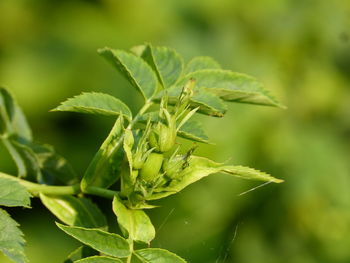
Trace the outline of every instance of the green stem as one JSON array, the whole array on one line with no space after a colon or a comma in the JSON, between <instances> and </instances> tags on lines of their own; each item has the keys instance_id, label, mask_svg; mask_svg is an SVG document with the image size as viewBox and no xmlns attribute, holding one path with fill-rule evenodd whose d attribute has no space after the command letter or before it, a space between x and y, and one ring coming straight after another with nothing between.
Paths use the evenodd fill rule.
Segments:
<instances>
[{"instance_id":1,"label":"green stem","mask_svg":"<svg viewBox=\"0 0 350 263\"><path fill-rule=\"evenodd\" d=\"M113 199L115 195L118 195L119 193L119 192L111 190L98 187L90 186L85 189L84 188L84 193L85 193L98 196L103 197L110 199Z\"/></svg>"},{"instance_id":2,"label":"green stem","mask_svg":"<svg viewBox=\"0 0 350 263\"><path fill-rule=\"evenodd\" d=\"M127 262L125 263L131 263L131 261L134 249L134 243L132 239L130 238L128 239L130 246L130 248L131 252L127 259Z\"/></svg>"}]
</instances>

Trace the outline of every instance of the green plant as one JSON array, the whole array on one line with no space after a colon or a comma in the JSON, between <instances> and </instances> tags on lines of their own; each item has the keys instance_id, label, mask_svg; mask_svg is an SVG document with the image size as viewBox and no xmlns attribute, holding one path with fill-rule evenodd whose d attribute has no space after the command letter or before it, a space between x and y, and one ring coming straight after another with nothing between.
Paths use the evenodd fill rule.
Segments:
<instances>
[{"instance_id":1,"label":"green plant","mask_svg":"<svg viewBox=\"0 0 350 263\"><path fill-rule=\"evenodd\" d=\"M149 245L155 236L155 229L144 210L155 208L150 202L177 193L189 185L208 175L221 172L241 178L275 182L278 183L283 181L262 172L246 167L217 163L206 158L193 155L194 148L184 151L181 146L175 144L177 136L197 142L208 143L208 138L198 121L191 119L197 113L221 118L226 112L226 102L238 102L282 107L263 87L258 81L249 76L221 69L218 63L207 57L195 57L185 67L182 58L172 49L161 47L153 47L148 44L131 49L133 53L105 48L97 51L104 57L142 94L146 101L135 117L123 102L110 95L99 93L85 93L69 99L53 110L106 115L116 118L115 124L88 167L82 179L78 176L64 158L57 154L51 146L39 144L33 141L31 131L23 113L7 90L0 88L0 130L1 140L11 155L18 169L18 177L0 173L0 205L30 207L30 197L39 197L44 205L65 225L57 223L58 227L71 236L82 242L83 246L70 254L66 262L125 262L129 263L164 262L186 262L182 258L168 251L158 248L136 248L134 244ZM0 249L15 262L27 262L23 249L24 240L17 224L4 210L0 210ZM108 232L108 226L104 215L88 197L95 195L114 200L110 203L118 221L122 235Z\"/></svg>"}]
</instances>

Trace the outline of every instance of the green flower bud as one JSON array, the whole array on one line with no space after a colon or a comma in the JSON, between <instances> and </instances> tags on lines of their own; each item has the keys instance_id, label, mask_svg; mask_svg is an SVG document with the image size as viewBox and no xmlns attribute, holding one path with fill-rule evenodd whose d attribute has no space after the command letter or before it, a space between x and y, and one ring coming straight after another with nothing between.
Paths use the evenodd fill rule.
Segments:
<instances>
[{"instance_id":1,"label":"green flower bud","mask_svg":"<svg viewBox=\"0 0 350 263\"><path fill-rule=\"evenodd\" d=\"M183 167L186 161L183 155L177 155L177 156L170 158L164 160L162 168L165 173L165 176L171 179L176 179L176 177L178 177L180 173L183 169Z\"/></svg>"},{"instance_id":2,"label":"green flower bud","mask_svg":"<svg viewBox=\"0 0 350 263\"><path fill-rule=\"evenodd\" d=\"M149 139L150 146L155 148L155 151L163 153L168 151L172 149L175 144L177 134L175 125L171 125L169 126L165 124L161 123L158 123L156 127L153 131L151 131Z\"/></svg>"},{"instance_id":3,"label":"green flower bud","mask_svg":"<svg viewBox=\"0 0 350 263\"><path fill-rule=\"evenodd\" d=\"M163 161L164 158L162 154L156 153L150 153L148 157L142 167L140 171L140 177L144 180L148 182L154 181L158 177L160 169L161 169Z\"/></svg>"}]
</instances>

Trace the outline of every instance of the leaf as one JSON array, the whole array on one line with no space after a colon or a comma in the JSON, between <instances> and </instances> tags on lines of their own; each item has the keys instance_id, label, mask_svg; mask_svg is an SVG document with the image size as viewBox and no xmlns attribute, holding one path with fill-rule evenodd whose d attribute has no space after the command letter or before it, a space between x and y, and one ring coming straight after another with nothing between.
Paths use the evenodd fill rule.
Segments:
<instances>
[{"instance_id":1,"label":"leaf","mask_svg":"<svg viewBox=\"0 0 350 263\"><path fill-rule=\"evenodd\" d=\"M219 69L221 68L220 64L213 59L214 58L204 56L200 56L192 59L187 65L185 70L185 74L187 74L201 70L208 69Z\"/></svg>"},{"instance_id":2,"label":"leaf","mask_svg":"<svg viewBox=\"0 0 350 263\"><path fill-rule=\"evenodd\" d=\"M180 172L176 180L174 180L166 187L158 189L158 193L154 193L148 200L153 200L162 198L176 193L180 191L189 185L209 175L221 172L245 179L253 180L268 181L276 183L280 183L284 181L273 177L268 174L251 168L240 166L229 166L218 163L203 157L191 156L188 163L187 167Z\"/></svg>"},{"instance_id":3,"label":"leaf","mask_svg":"<svg viewBox=\"0 0 350 263\"><path fill-rule=\"evenodd\" d=\"M158 78L160 82L164 88L168 88L174 84L178 79L181 75L183 70L183 60L181 56L174 50L166 47L154 47L149 44L147 44L142 54L142 58L149 64L156 73Z\"/></svg>"},{"instance_id":4,"label":"leaf","mask_svg":"<svg viewBox=\"0 0 350 263\"><path fill-rule=\"evenodd\" d=\"M135 263L182 263L186 263L186 261L175 254L163 249L155 248L145 248L147 249L143 249L135 251L134 254L138 261L135 261Z\"/></svg>"},{"instance_id":5,"label":"leaf","mask_svg":"<svg viewBox=\"0 0 350 263\"><path fill-rule=\"evenodd\" d=\"M90 200L86 198L77 198L73 196L48 196L41 194L40 198L43 204L59 219L66 224L71 226L75 226L91 228L102 228L107 226L107 222L105 216L95 204Z\"/></svg>"},{"instance_id":6,"label":"leaf","mask_svg":"<svg viewBox=\"0 0 350 263\"><path fill-rule=\"evenodd\" d=\"M122 113L127 119L131 120L132 116L130 109L121 101L113 96L102 93L91 92L87 93L82 93L82 94L69 99L63 102L56 108L51 111L64 111L84 113L93 114L97 114L109 116L118 116Z\"/></svg>"},{"instance_id":7,"label":"leaf","mask_svg":"<svg viewBox=\"0 0 350 263\"><path fill-rule=\"evenodd\" d=\"M56 223L58 227L69 235L73 237L83 243L95 249L100 252L110 256L119 257L126 257L130 255L130 250L129 243L125 239L118 235L113 233L109 233L98 229L84 228L80 227L66 226Z\"/></svg>"},{"instance_id":8,"label":"leaf","mask_svg":"<svg viewBox=\"0 0 350 263\"><path fill-rule=\"evenodd\" d=\"M149 65L141 58L133 54L120 50L111 49L111 48L98 49L98 53L104 57L108 61L140 92L144 96L145 100L152 98L155 93L157 89L157 79L155 74Z\"/></svg>"},{"instance_id":9,"label":"leaf","mask_svg":"<svg viewBox=\"0 0 350 263\"><path fill-rule=\"evenodd\" d=\"M116 216L117 216L118 222L122 229L126 231L131 239L135 241L140 241L148 244L154 239L155 235L155 230L149 218L144 211L140 210L135 210L127 208L118 197L115 196L113 202L113 210Z\"/></svg>"},{"instance_id":10,"label":"leaf","mask_svg":"<svg viewBox=\"0 0 350 263\"><path fill-rule=\"evenodd\" d=\"M202 87L196 86L193 90L193 95L190 101L190 108L193 109L199 107L197 112L212 116L219 117L223 117L227 110L227 107L223 101L217 96ZM166 95L169 95L168 103L174 105L177 103L184 86L180 86L176 86L163 91L159 92L154 99L156 102L160 102L162 97Z\"/></svg>"},{"instance_id":11,"label":"leaf","mask_svg":"<svg viewBox=\"0 0 350 263\"><path fill-rule=\"evenodd\" d=\"M17 206L30 207L30 198L31 196L27 189L14 179L12 179L5 177L0 172L0 205L12 207Z\"/></svg>"},{"instance_id":12,"label":"leaf","mask_svg":"<svg viewBox=\"0 0 350 263\"><path fill-rule=\"evenodd\" d=\"M86 171L81 183L81 187L84 189L90 186L93 186L106 188L113 184L118 178L119 171L122 158L118 153L122 154L122 151L118 151L122 143L122 137L124 129L123 126L123 119L121 115L115 123L111 131L108 136L105 140L96 154L93 159Z\"/></svg>"},{"instance_id":13,"label":"leaf","mask_svg":"<svg viewBox=\"0 0 350 263\"><path fill-rule=\"evenodd\" d=\"M98 255L98 252L95 250L87 246L83 245L78 248L71 253L70 253L68 257L64 262L65 263L72 263L76 261L77 260L92 256Z\"/></svg>"},{"instance_id":14,"label":"leaf","mask_svg":"<svg viewBox=\"0 0 350 263\"><path fill-rule=\"evenodd\" d=\"M200 122L196 120L188 120L180 129L178 132L178 136L182 137L189 140L205 143L209 143L209 139L204 130L202 126L201 122Z\"/></svg>"},{"instance_id":15,"label":"leaf","mask_svg":"<svg viewBox=\"0 0 350 263\"><path fill-rule=\"evenodd\" d=\"M103 256L92 256L94 257L90 257L75 261L77 263L124 263L120 259L114 258Z\"/></svg>"},{"instance_id":16,"label":"leaf","mask_svg":"<svg viewBox=\"0 0 350 263\"><path fill-rule=\"evenodd\" d=\"M25 241L23 237L23 233L21 231L18 227L19 226L17 222L13 220L5 210L0 209L0 249L6 256L12 260L17 263L24 263L28 261L25 255L24 250Z\"/></svg>"},{"instance_id":17,"label":"leaf","mask_svg":"<svg viewBox=\"0 0 350 263\"><path fill-rule=\"evenodd\" d=\"M187 75L176 84L179 89L186 84L190 79L194 79L196 82L196 86L204 88L226 101L246 103L263 105L283 107L275 98L270 95L268 91L264 88L262 84L252 77L244 74L224 70L212 69L202 70L191 73Z\"/></svg>"},{"instance_id":18,"label":"leaf","mask_svg":"<svg viewBox=\"0 0 350 263\"><path fill-rule=\"evenodd\" d=\"M8 135L12 135L14 134L27 140L32 140L32 132L22 111L10 93L4 88L0 87L0 135L6 134Z\"/></svg>"}]
</instances>

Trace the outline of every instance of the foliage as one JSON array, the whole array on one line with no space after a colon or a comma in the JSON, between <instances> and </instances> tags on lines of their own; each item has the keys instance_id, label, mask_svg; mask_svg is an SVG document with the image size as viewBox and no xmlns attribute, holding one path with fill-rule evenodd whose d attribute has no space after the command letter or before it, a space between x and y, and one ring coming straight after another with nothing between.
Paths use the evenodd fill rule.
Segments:
<instances>
[{"instance_id":1,"label":"foliage","mask_svg":"<svg viewBox=\"0 0 350 263\"><path fill-rule=\"evenodd\" d=\"M97 253L83 253L84 247L72 253L67 260L77 262L166 262L181 263L186 261L171 252L158 248L136 248L135 243L148 246L157 233L144 209L156 208L149 201L163 198L179 192L189 185L209 175L221 172L240 178L279 183L283 181L262 172L248 167L218 163L206 158L193 155L196 147L186 149L175 143L178 135L192 141L206 143L210 142L201 125L191 120L197 113L215 117L223 117L226 112L226 102L235 102L282 107L265 89L262 84L252 77L242 74L220 69L219 64L209 57L196 57L185 66L182 58L174 50L164 47L156 47L148 44L132 48L133 52L104 48L97 51L110 62L144 98L144 104L133 118L129 108L118 99L108 94L96 93L84 93L62 103L53 111L67 111L116 117L115 124L88 167L80 182L66 160L57 154L52 147L34 142L28 125L22 112L6 89L0 88L0 109L1 139L17 165L18 177L0 173L0 204L6 206L17 206L30 207L29 195L40 197L42 202L64 225L57 223L59 228ZM0 247L14 262L26 262L23 252L23 237L16 223L1 209L1 222L8 232L2 232ZM109 232L105 217L99 208L88 198L93 195L113 199L112 208L117 218L122 235Z\"/></svg>"}]
</instances>

